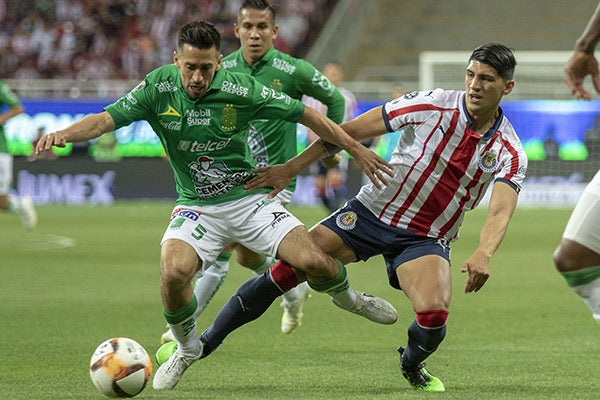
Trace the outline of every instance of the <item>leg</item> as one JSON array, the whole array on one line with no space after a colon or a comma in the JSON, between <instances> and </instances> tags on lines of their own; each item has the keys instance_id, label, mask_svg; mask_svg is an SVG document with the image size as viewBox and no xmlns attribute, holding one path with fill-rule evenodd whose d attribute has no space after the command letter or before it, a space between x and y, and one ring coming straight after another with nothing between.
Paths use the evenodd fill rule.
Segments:
<instances>
[{"instance_id":1,"label":"leg","mask_svg":"<svg viewBox=\"0 0 600 400\"><path fill-rule=\"evenodd\" d=\"M600 193L600 171L586 188L577 203L566 226L561 243L554 253L554 262L557 269L565 279L570 288L581 297L591 311L595 320L600 324Z\"/></svg>"},{"instance_id":2,"label":"leg","mask_svg":"<svg viewBox=\"0 0 600 400\"><path fill-rule=\"evenodd\" d=\"M168 359L156 372L153 382L153 387L158 390L174 388L187 368L201 356L202 350L201 343L197 335L195 313L198 305L192 289L191 282L196 272L201 266L201 262L195 250L182 240L170 239L164 242L161 248L161 260L160 264L161 280L161 295L163 306L163 312L171 332L178 343L178 348L175 354Z\"/></svg>"},{"instance_id":3,"label":"leg","mask_svg":"<svg viewBox=\"0 0 600 400\"><path fill-rule=\"evenodd\" d=\"M408 332L408 343L405 349L400 348L401 360L401 368L404 376L414 388L431 391L444 391L444 386L440 380L430 375L423 367L422 362L434 352L445 337L446 331L446 320L451 298L451 275L449 261L437 255L426 255L402 264L396 268L396 272L400 285L412 304L416 317L409 327Z\"/></svg>"}]
</instances>

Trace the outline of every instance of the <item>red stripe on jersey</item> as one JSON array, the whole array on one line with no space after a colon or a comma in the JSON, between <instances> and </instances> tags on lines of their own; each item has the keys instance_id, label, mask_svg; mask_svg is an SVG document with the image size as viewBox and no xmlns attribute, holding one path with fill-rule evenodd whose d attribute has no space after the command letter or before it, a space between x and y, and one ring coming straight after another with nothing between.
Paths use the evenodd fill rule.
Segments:
<instances>
[{"instance_id":1,"label":"red stripe on jersey","mask_svg":"<svg viewBox=\"0 0 600 400\"><path fill-rule=\"evenodd\" d=\"M388 121L389 121L401 115L418 112L432 110L432 111L447 112L447 111L458 112L458 109L454 108L450 108L438 107L431 104L426 103L418 104L400 108L391 110L386 114Z\"/></svg>"},{"instance_id":2,"label":"red stripe on jersey","mask_svg":"<svg viewBox=\"0 0 600 400\"><path fill-rule=\"evenodd\" d=\"M390 223L391 226L397 226L401 217L406 211L417 196L420 190L425 186L425 182L429 179L439 160L443 151L453 135L455 131L459 114L457 110L451 110L454 111L450 125L442 140L439 142L429 163L422 173L409 194L402 204L396 211ZM408 175L412 173L415 165L417 165L422 157L429 141L434 135L439 128L444 115L442 113L434 127L427 137L427 140L424 142L423 151L419 158L413 164ZM394 197L395 200L404 185L401 185L398 191ZM390 205L393 199L386 206L382 212ZM418 229L417 233L422 233L422 231Z\"/></svg>"},{"instance_id":3,"label":"red stripe on jersey","mask_svg":"<svg viewBox=\"0 0 600 400\"><path fill-rule=\"evenodd\" d=\"M439 119L435 126L428 135L426 140L421 153L410 168L408 173L404 177L397 191L382 209L380 213L378 218L381 219L388 207L393 204L396 199L401 192L407 180L412 173L416 165L417 165L424 155L426 146L429 141L433 136L440 125L444 115L440 115ZM411 201L407 198L401 207L402 211L405 211L412 200L416 196L416 192L414 192L409 195ZM393 226L397 226L398 221L394 218L389 225ZM394 214L397 215L398 211Z\"/></svg>"},{"instance_id":4,"label":"red stripe on jersey","mask_svg":"<svg viewBox=\"0 0 600 400\"><path fill-rule=\"evenodd\" d=\"M449 218L447 222L439 229L439 237L444 237L455 225L463 213L464 204L471 200L471 190L479 184L483 172L480 168L470 182L465 187L466 193L460 200L456 211L453 216ZM490 139L484 150L484 153L492 148L495 140L499 133L497 131ZM485 185L481 185L474 201L473 204L477 204L480 198L485 195L484 189Z\"/></svg>"},{"instance_id":5,"label":"red stripe on jersey","mask_svg":"<svg viewBox=\"0 0 600 400\"><path fill-rule=\"evenodd\" d=\"M464 176L464 172L470 163L476 150L478 138L474 138L473 134L468 130L462 133L460 143L456 145L452 154L448 160L448 164L443 166L442 172L427 198L416 213L408 225L408 229L423 235L427 235L431 230L431 226L446 209L455 196L458 188L461 186L460 179ZM449 137L455 133L458 122L458 113L454 113L447 135Z\"/></svg>"}]
</instances>

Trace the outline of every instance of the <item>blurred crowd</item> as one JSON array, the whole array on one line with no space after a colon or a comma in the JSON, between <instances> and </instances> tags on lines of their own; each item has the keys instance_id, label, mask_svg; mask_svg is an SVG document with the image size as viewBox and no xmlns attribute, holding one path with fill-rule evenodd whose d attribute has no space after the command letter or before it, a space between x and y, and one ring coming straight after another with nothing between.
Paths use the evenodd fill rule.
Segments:
<instances>
[{"instance_id":1,"label":"blurred crowd","mask_svg":"<svg viewBox=\"0 0 600 400\"><path fill-rule=\"evenodd\" d=\"M171 0L167 1L141 0L0 0L0 77L4 79L70 79L87 80L110 79L139 79L156 67L172 62L172 55L176 45L176 34L181 25L195 19L212 21L223 35L222 53L227 54L239 47L239 41L234 37L233 26L241 0ZM272 0L277 13L276 21L280 28L279 38L274 42L277 49L303 58L336 0Z\"/></svg>"}]
</instances>

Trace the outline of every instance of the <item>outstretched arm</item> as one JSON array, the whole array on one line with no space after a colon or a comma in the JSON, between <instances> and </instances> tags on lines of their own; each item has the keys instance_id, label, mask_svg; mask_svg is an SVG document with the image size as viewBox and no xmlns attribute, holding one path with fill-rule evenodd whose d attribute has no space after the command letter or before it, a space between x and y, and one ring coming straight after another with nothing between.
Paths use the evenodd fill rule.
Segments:
<instances>
[{"instance_id":1,"label":"outstretched arm","mask_svg":"<svg viewBox=\"0 0 600 400\"><path fill-rule=\"evenodd\" d=\"M492 256L500 245L505 235L510 220L516 207L518 197L517 193L509 184L499 181L494 184L488 210L488 215L480 233L480 241L478 246L471 256L466 260L461 269L461 272L468 273L468 276L465 288L465 293L476 292L482 288L489 276L489 262Z\"/></svg>"},{"instance_id":2,"label":"outstretched arm","mask_svg":"<svg viewBox=\"0 0 600 400\"><path fill-rule=\"evenodd\" d=\"M354 157L358 164L376 187L381 188L382 184L387 186L388 182L383 173L393 177L393 166L362 145L359 141L372 137L378 136L387 131L381 116L381 107L377 107L342 125L341 128L312 109L307 106L309 120L316 114L316 118L323 121L311 121L305 120L300 122L317 132L318 128L323 134L321 140L315 141L306 149L295 157L289 160L284 164L256 169L260 174L247 182L246 189L251 190L264 187L273 187L274 189L268 196L273 197L290 183L292 178L314 162L330 155L330 151L326 147L323 141L332 143L346 150ZM365 154L368 159L362 160ZM349 148L343 147L349 143ZM315 129L308 124L313 124Z\"/></svg>"},{"instance_id":3,"label":"outstretched arm","mask_svg":"<svg viewBox=\"0 0 600 400\"><path fill-rule=\"evenodd\" d=\"M52 146L65 147L66 143L73 142L79 142L89 140L98 137L107 132L113 131L115 128L114 120L108 112L104 112L89 115L74 123L65 129L44 135L38 142L35 149L35 156L46 150L50 150Z\"/></svg>"},{"instance_id":4,"label":"outstretched arm","mask_svg":"<svg viewBox=\"0 0 600 400\"><path fill-rule=\"evenodd\" d=\"M594 88L600 94L600 78L598 62L594 55L595 48L600 38L600 3L599 3L581 36L577 40L575 44L574 51L567 63L565 70L565 77L567 85L574 96L578 99L591 100L591 94L583 88L583 84L585 77L589 75L591 76Z\"/></svg>"}]
</instances>

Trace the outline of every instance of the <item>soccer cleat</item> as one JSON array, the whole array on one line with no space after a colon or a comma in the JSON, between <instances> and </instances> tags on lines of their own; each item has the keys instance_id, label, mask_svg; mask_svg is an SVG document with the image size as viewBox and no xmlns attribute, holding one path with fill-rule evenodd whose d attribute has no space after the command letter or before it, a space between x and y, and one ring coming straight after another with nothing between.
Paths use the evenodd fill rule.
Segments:
<instances>
[{"instance_id":1,"label":"soccer cleat","mask_svg":"<svg viewBox=\"0 0 600 400\"><path fill-rule=\"evenodd\" d=\"M194 357L185 356L177 350L170 358L159 367L155 374L152 385L155 390L168 390L172 389L177 385L187 368L197 360L201 358L202 352L202 346L198 355Z\"/></svg>"},{"instance_id":2,"label":"soccer cleat","mask_svg":"<svg viewBox=\"0 0 600 400\"><path fill-rule=\"evenodd\" d=\"M159 366L163 364L171 358L176 351L178 347L178 341L170 341L160 346L155 355L155 358L158 365Z\"/></svg>"},{"instance_id":3,"label":"soccer cleat","mask_svg":"<svg viewBox=\"0 0 600 400\"><path fill-rule=\"evenodd\" d=\"M33 202L32 198L29 196L24 196L21 200L21 206L22 208L21 213L21 217L23 225L26 229L33 229L37 224L37 214Z\"/></svg>"},{"instance_id":4,"label":"soccer cleat","mask_svg":"<svg viewBox=\"0 0 600 400\"><path fill-rule=\"evenodd\" d=\"M160 343L163 344L167 343L171 341L176 341L175 337L174 337L169 328L161 335Z\"/></svg>"},{"instance_id":5,"label":"soccer cleat","mask_svg":"<svg viewBox=\"0 0 600 400\"><path fill-rule=\"evenodd\" d=\"M308 284L302 283L297 286L283 295L281 305L284 310L281 321L281 331L285 334L289 334L302 324L302 318L303 314L302 311L305 300L310 296L310 289Z\"/></svg>"},{"instance_id":6,"label":"soccer cleat","mask_svg":"<svg viewBox=\"0 0 600 400\"><path fill-rule=\"evenodd\" d=\"M423 363L419 364L415 369L405 369L402 364L402 355L405 349L399 346L398 351L400 354L400 367L403 376L415 390L434 392L444 392L445 388L443 382L438 378L431 375L425 368L425 364Z\"/></svg>"},{"instance_id":7,"label":"soccer cleat","mask_svg":"<svg viewBox=\"0 0 600 400\"><path fill-rule=\"evenodd\" d=\"M398 314L396 310L390 303L383 299L364 293L356 293L357 297L356 303L352 308L347 308L335 300L337 299L332 298L332 302L337 306L348 311L362 316L374 322L385 324L392 324L396 322L398 317Z\"/></svg>"}]
</instances>

